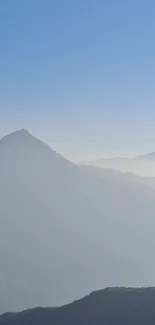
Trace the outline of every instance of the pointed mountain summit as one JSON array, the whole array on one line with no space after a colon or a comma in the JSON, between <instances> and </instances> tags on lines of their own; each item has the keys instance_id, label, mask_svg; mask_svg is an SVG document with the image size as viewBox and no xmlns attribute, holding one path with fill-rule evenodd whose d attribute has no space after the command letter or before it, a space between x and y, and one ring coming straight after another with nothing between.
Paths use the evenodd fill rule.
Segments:
<instances>
[{"instance_id":1,"label":"pointed mountain summit","mask_svg":"<svg viewBox=\"0 0 155 325\"><path fill-rule=\"evenodd\" d=\"M5 136L0 140L0 144L7 144L11 143L10 144L16 141L26 140L31 138L35 138L25 129L20 129Z\"/></svg>"},{"instance_id":2,"label":"pointed mountain summit","mask_svg":"<svg viewBox=\"0 0 155 325\"><path fill-rule=\"evenodd\" d=\"M42 141L38 139L27 131L26 129L21 129L4 136L0 141L0 147L2 146L6 147L19 146L24 146L28 145L30 149L31 147L32 146L37 146L41 145L47 148L47 147L52 150L49 146Z\"/></svg>"},{"instance_id":3,"label":"pointed mountain summit","mask_svg":"<svg viewBox=\"0 0 155 325\"><path fill-rule=\"evenodd\" d=\"M25 156L26 154L29 155L40 155L40 156L48 158L48 155L52 155L56 158L60 157L60 154L56 153L51 147L41 140L32 135L30 132L25 129L21 129L7 135L0 139L0 155L4 155L5 153L9 154L9 151L13 156L9 158L11 159L16 155ZM61 156L61 157L64 161L66 159Z\"/></svg>"}]
</instances>

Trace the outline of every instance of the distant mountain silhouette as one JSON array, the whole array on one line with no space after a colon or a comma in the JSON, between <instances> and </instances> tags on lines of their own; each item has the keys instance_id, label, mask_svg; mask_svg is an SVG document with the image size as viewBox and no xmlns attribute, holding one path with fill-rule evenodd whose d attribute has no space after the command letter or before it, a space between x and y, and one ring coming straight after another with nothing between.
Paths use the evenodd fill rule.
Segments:
<instances>
[{"instance_id":1,"label":"distant mountain silhouette","mask_svg":"<svg viewBox=\"0 0 155 325\"><path fill-rule=\"evenodd\" d=\"M155 302L155 288L107 288L107 289L95 292L86 297L71 304L56 309L44 308L37 308L33 310L28 310L17 314L5 314L0 317L0 325L19 325L23 324L28 325L74 325L101 325L105 324L112 325L155 325L155 310L154 306Z\"/></svg>"},{"instance_id":2,"label":"distant mountain silhouette","mask_svg":"<svg viewBox=\"0 0 155 325\"><path fill-rule=\"evenodd\" d=\"M0 266L0 312L21 310L37 306L58 306L72 301L83 296L92 290L110 285L141 285L145 286L154 284L155 263L154 258L154 246L155 206L154 191L142 184L123 182L117 182L99 177L70 162L54 151L46 144L32 136L26 130L21 130L3 138L0 142Z\"/></svg>"},{"instance_id":3,"label":"distant mountain silhouette","mask_svg":"<svg viewBox=\"0 0 155 325\"><path fill-rule=\"evenodd\" d=\"M121 157L112 158L98 159L84 163L82 164L85 165L91 165L95 167L106 168L112 169L118 171L120 171L124 173L129 172L131 172L140 176L147 177L155 177L155 153L153 152L151 153L131 158Z\"/></svg>"},{"instance_id":4,"label":"distant mountain silhouette","mask_svg":"<svg viewBox=\"0 0 155 325\"><path fill-rule=\"evenodd\" d=\"M119 171L108 168L102 168L86 165L81 166L87 171L88 171L92 173L97 176L99 176L106 180L121 182L131 182L135 184L140 184L145 185L153 189L155 189L155 178L153 177L141 177L137 175L130 172L123 173Z\"/></svg>"}]
</instances>

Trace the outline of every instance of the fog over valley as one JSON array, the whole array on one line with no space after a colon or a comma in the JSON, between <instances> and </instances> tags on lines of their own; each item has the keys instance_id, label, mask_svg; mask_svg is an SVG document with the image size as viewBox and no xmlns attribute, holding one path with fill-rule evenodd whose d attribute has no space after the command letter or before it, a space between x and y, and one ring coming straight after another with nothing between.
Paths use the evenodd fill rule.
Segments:
<instances>
[{"instance_id":1,"label":"fog over valley","mask_svg":"<svg viewBox=\"0 0 155 325\"><path fill-rule=\"evenodd\" d=\"M20 130L0 139L0 216L1 220L0 235L0 255L1 259L0 278L0 312L16 311L37 306L57 306L68 303L87 294L93 290L99 289L109 286L146 286L153 285L155 269L154 253L155 201L154 180L142 178L135 175L125 174L108 169L102 169L85 166L78 166L70 162L54 151L43 142L37 139L25 130Z\"/></svg>"}]
</instances>

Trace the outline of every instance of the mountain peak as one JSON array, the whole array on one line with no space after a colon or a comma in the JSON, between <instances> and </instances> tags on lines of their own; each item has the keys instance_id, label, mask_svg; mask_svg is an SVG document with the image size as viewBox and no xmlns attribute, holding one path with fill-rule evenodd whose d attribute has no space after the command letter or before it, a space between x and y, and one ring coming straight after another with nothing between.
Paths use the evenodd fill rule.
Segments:
<instances>
[{"instance_id":1,"label":"mountain peak","mask_svg":"<svg viewBox=\"0 0 155 325\"><path fill-rule=\"evenodd\" d=\"M12 153L15 148L20 154L22 149L26 154L26 150L30 153L31 150L35 155L37 151L43 158L45 153L49 155L53 154L53 156L61 157L61 159L66 160L66 159L59 154L43 141L34 136L25 129L24 128L13 132L7 135L0 139L0 148L3 149L11 150Z\"/></svg>"},{"instance_id":2,"label":"mountain peak","mask_svg":"<svg viewBox=\"0 0 155 325\"><path fill-rule=\"evenodd\" d=\"M17 129L16 134L17 132L21 134L30 135L29 131L23 128L18 130Z\"/></svg>"},{"instance_id":3,"label":"mountain peak","mask_svg":"<svg viewBox=\"0 0 155 325\"><path fill-rule=\"evenodd\" d=\"M30 134L26 129L22 129L18 130L9 134L4 136L0 141L0 145L14 144L12 143L17 142L27 141L31 139L32 139L36 138Z\"/></svg>"}]
</instances>

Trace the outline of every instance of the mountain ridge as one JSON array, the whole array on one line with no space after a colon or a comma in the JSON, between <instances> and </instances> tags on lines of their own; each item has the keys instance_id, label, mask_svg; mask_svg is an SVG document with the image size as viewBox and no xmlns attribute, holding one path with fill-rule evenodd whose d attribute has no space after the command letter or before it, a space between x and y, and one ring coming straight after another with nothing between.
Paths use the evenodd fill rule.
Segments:
<instances>
[{"instance_id":1,"label":"mountain ridge","mask_svg":"<svg viewBox=\"0 0 155 325\"><path fill-rule=\"evenodd\" d=\"M13 314L0 315L0 325L17 325L21 324L32 325L44 325L42 324L51 325L80 325L103 325L101 324L118 325L122 324L131 325L154 325L155 319L155 311L154 307L155 297L155 287L145 287L136 288L130 287L126 288L122 287L109 287L102 290L95 291L81 299L77 300L70 304L57 308L37 308Z\"/></svg>"},{"instance_id":2,"label":"mountain ridge","mask_svg":"<svg viewBox=\"0 0 155 325\"><path fill-rule=\"evenodd\" d=\"M143 155L134 157L128 157L130 158L124 157L104 158L94 160L83 163L82 165L91 165L95 167L105 168L109 168L118 171L125 173L130 172L139 176L144 177L155 177L155 153L151 152L153 153L148 153L147 155Z\"/></svg>"},{"instance_id":3,"label":"mountain ridge","mask_svg":"<svg viewBox=\"0 0 155 325\"><path fill-rule=\"evenodd\" d=\"M152 189L155 189L155 177L141 177L131 172L122 172L118 170L115 170L111 168L105 168L97 167L90 165L82 165L84 166L80 166L85 170L96 175L96 176L101 177L106 180L120 182L127 182L131 183L140 184L148 187Z\"/></svg>"}]
</instances>

